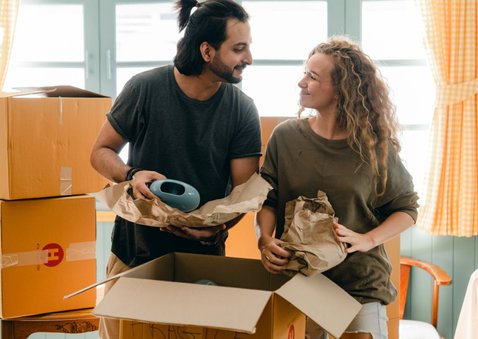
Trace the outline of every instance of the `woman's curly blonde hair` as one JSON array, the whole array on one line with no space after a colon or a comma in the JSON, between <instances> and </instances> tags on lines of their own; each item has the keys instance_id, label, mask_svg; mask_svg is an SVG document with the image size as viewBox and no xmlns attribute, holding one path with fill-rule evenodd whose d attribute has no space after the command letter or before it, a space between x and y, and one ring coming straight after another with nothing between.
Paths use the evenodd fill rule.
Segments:
<instances>
[{"instance_id":1,"label":"woman's curly blonde hair","mask_svg":"<svg viewBox=\"0 0 478 339\"><path fill-rule=\"evenodd\" d=\"M359 154L363 161L370 165L373 175L376 192L380 195L384 193L387 181L387 159L389 155L389 146L394 147L398 153L401 149L397 138L398 124L395 113L395 107L390 100L388 86L382 78L376 64L361 49L357 44L344 37L332 37L328 40L316 46L310 53L308 59L317 53L331 56L335 65L331 75L334 87L338 96L337 111L337 121L340 127L348 132L348 144Z\"/></svg>"}]
</instances>

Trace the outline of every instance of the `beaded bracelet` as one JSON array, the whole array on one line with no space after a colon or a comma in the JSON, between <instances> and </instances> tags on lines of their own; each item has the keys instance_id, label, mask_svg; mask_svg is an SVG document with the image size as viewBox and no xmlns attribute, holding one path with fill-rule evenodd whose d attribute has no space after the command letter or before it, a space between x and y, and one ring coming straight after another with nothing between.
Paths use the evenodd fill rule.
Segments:
<instances>
[{"instance_id":1,"label":"beaded bracelet","mask_svg":"<svg viewBox=\"0 0 478 339\"><path fill-rule=\"evenodd\" d=\"M134 174L138 172L144 170L140 168L131 167L128 171L125 178L125 181L129 181L133 179Z\"/></svg>"}]
</instances>

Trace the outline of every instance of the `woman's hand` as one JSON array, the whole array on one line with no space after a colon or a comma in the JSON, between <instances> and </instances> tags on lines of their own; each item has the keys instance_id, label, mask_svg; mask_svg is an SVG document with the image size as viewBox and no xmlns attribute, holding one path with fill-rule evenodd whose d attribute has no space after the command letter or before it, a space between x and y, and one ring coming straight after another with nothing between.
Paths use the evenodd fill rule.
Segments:
<instances>
[{"instance_id":1,"label":"woman's hand","mask_svg":"<svg viewBox=\"0 0 478 339\"><path fill-rule=\"evenodd\" d=\"M360 234L353 231L344 226L337 223L335 226L337 236L339 241L343 242L349 245L346 253L351 253L356 251L365 252L390 240L413 225L415 221L410 215L404 212L399 211L393 213L389 216L379 225L369 231L365 234Z\"/></svg>"},{"instance_id":2,"label":"woman's hand","mask_svg":"<svg viewBox=\"0 0 478 339\"><path fill-rule=\"evenodd\" d=\"M268 236L264 236L259 239L259 241L261 252L261 260L263 265L266 270L272 273L276 274L282 272L289 261L291 254L290 252L280 247L279 245L282 241L273 237Z\"/></svg>"},{"instance_id":3,"label":"woman's hand","mask_svg":"<svg viewBox=\"0 0 478 339\"><path fill-rule=\"evenodd\" d=\"M373 239L367 234L361 234L353 231L349 229L343 225L336 223L335 225L335 229L337 236L338 240L346 245L346 253L352 253L358 251L362 252L366 252L375 247Z\"/></svg>"}]
</instances>

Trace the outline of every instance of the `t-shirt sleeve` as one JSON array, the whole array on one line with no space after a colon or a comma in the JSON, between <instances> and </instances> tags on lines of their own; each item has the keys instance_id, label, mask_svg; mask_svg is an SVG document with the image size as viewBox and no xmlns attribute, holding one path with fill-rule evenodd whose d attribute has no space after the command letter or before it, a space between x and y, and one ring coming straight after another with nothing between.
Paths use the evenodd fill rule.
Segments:
<instances>
[{"instance_id":1,"label":"t-shirt sleeve","mask_svg":"<svg viewBox=\"0 0 478 339\"><path fill-rule=\"evenodd\" d=\"M256 107L254 103L251 99L247 98L247 100L243 100L242 104L246 108L240 113L236 130L230 146L230 158L233 159L249 157L258 157L262 155L261 150L261 133L259 115Z\"/></svg>"},{"instance_id":2,"label":"t-shirt sleeve","mask_svg":"<svg viewBox=\"0 0 478 339\"><path fill-rule=\"evenodd\" d=\"M268 206L273 208L277 208L278 202L278 194L277 190L278 184L278 169L277 165L278 161L277 156L277 137L275 132L273 132L267 144L264 160L263 164L260 170L261 176L272 186L272 190L269 191L267 198L264 203L265 206Z\"/></svg>"},{"instance_id":3,"label":"t-shirt sleeve","mask_svg":"<svg viewBox=\"0 0 478 339\"><path fill-rule=\"evenodd\" d=\"M418 214L418 196L414 189L413 181L412 177L407 170L398 155L393 150L389 157L388 179L386 189L384 194L380 200L381 202L377 209L382 220L383 220L394 212L400 211L409 214L416 222Z\"/></svg>"},{"instance_id":4,"label":"t-shirt sleeve","mask_svg":"<svg viewBox=\"0 0 478 339\"><path fill-rule=\"evenodd\" d=\"M142 104L140 92L136 85L136 78L134 77L128 81L119 95L116 99L110 111L107 115L107 119L115 130L125 139L130 142L134 140L135 132L140 129L140 127L144 120L140 113Z\"/></svg>"}]
</instances>

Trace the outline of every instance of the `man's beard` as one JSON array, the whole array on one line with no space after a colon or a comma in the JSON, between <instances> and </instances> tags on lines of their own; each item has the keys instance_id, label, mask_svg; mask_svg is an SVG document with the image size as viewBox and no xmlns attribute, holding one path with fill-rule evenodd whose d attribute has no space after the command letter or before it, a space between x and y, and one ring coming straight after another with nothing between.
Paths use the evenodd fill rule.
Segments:
<instances>
[{"instance_id":1,"label":"man's beard","mask_svg":"<svg viewBox=\"0 0 478 339\"><path fill-rule=\"evenodd\" d=\"M241 82L243 76L237 77L236 78L233 74L235 68L231 69L226 65L218 58L215 57L210 65L210 70L217 76L229 83L231 83L235 84ZM242 69L246 67L246 65L241 65L236 67L242 67Z\"/></svg>"}]
</instances>

